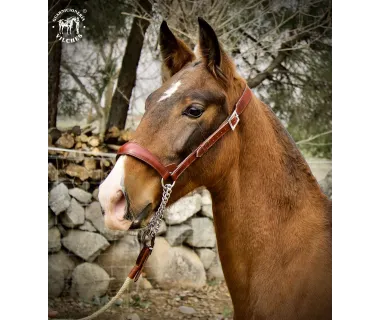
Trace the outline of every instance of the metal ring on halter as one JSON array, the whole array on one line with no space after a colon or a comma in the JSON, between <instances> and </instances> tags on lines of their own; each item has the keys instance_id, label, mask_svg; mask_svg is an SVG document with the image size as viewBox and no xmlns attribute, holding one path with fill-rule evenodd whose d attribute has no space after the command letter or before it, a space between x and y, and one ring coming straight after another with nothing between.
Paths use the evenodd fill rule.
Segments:
<instances>
[{"instance_id":1,"label":"metal ring on halter","mask_svg":"<svg viewBox=\"0 0 380 320\"><path fill-rule=\"evenodd\" d=\"M164 189L166 186L167 185L171 185L169 186L174 187L176 181L172 181L174 182L171 184L166 184L165 185L164 180L165 179L161 178L161 184Z\"/></svg>"}]
</instances>

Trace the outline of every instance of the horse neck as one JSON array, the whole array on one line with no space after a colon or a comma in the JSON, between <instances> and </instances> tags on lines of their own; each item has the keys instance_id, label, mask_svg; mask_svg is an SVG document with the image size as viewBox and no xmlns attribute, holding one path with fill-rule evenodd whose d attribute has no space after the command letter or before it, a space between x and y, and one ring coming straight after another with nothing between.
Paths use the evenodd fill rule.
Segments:
<instances>
[{"instance_id":1,"label":"horse neck","mask_svg":"<svg viewBox=\"0 0 380 320\"><path fill-rule=\"evenodd\" d=\"M241 116L241 120L237 128L240 136L239 143L236 147L236 160L226 176L215 185L209 187L213 199L214 219L219 252L226 280L232 296L238 294L247 294L247 290L242 290L250 281L249 277L264 264L269 264L272 254L274 259L281 251L292 250L297 245L299 238L312 236L312 231L325 226L325 209L327 199L322 193L306 162L285 130L269 108L254 96L249 105ZM292 234L300 221L303 223L302 230L297 230L297 240Z\"/></svg>"}]
</instances>

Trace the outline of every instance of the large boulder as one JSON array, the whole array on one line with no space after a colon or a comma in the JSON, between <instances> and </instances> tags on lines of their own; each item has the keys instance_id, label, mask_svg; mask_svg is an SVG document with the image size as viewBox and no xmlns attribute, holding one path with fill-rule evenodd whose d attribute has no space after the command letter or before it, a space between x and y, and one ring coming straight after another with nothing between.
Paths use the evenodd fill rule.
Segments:
<instances>
[{"instance_id":1,"label":"large boulder","mask_svg":"<svg viewBox=\"0 0 380 320\"><path fill-rule=\"evenodd\" d=\"M61 235L57 227L54 227L48 230L48 251L49 253L58 252L61 248Z\"/></svg>"},{"instance_id":2,"label":"large boulder","mask_svg":"<svg viewBox=\"0 0 380 320\"><path fill-rule=\"evenodd\" d=\"M60 215L60 219L62 224L67 227L69 228L73 228L76 226L83 224L85 220L84 209L77 201L74 197L73 199L72 197L70 205L66 211L66 212Z\"/></svg>"},{"instance_id":3,"label":"large boulder","mask_svg":"<svg viewBox=\"0 0 380 320\"><path fill-rule=\"evenodd\" d=\"M207 280L212 281L210 280L215 280L219 281L224 280L224 276L220 260L218 255L217 254L214 260L211 265L207 271Z\"/></svg>"},{"instance_id":4,"label":"large boulder","mask_svg":"<svg viewBox=\"0 0 380 320\"><path fill-rule=\"evenodd\" d=\"M53 213L49 207L48 210L48 227L49 229L56 225L56 217Z\"/></svg>"},{"instance_id":5,"label":"large boulder","mask_svg":"<svg viewBox=\"0 0 380 320\"><path fill-rule=\"evenodd\" d=\"M90 221L86 220L85 221L81 226L80 224L79 229L85 231L96 232L97 230Z\"/></svg>"},{"instance_id":6,"label":"large boulder","mask_svg":"<svg viewBox=\"0 0 380 320\"><path fill-rule=\"evenodd\" d=\"M64 211L69 207L70 203L70 196L68 190L68 189L65 184L61 183L60 183L50 191L49 196L49 200L48 202L50 207L53 212L57 215Z\"/></svg>"},{"instance_id":7,"label":"large boulder","mask_svg":"<svg viewBox=\"0 0 380 320\"><path fill-rule=\"evenodd\" d=\"M191 235L193 231L192 230L190 226L185 224L181 224L183 225L179 225L169 226L167 230L165 238L171 246L180 246L184 242L187 237Z\"/></svg>"},{"instance_id":8,"label":"large boulder","mask_svg":"<svg viewBox=\"0 0 380 320\"><path fill-rule=\"evenodd\" d=\"M181 198L166 209L164 215L165 222L170 225L174 225L179 224L185 221L191 217L196 213L201 210L201 195L197 193Z\"/></svg>"},{"instance_id":9,"label":"large boulder","mask_svg":"<svg viewBox=\"0 0 380 320\"><path fill-rule=\"evenodd\" d=\"M62 242L63 246L80 257L86 261L90 262L94 261L99 254L110 246L109 242L101 235L97 233L90 232L78 230L69 230L67 236L62 238Z\"/></svg>"},{"instance_id":10,"label":"large boulder","mask_svg":"<svg viewBox=\"0 0 380 320\"><path fill-rule=\"evenodd\" d=\"M157 230L156 236L158 236L166 233L167 229L167 226L164 220L161 220L158 231Z\"/></svg>"},{"instance_id":11,"label":"large boulder","mask_svg":"<svg viewBox=\"0 0 380 320\"><path fill-rule=\"evenodd\" d=\"M193 218L187 222L191 227L194 232L184 241L188 244L193 247L207 247L211 248L215 247L216 241L216 237L214 229L213 222L209 218L203 217L198 218Z\"/></svg>"},{"instance_id":12,"label":"large boulder","mask_svg":"<svg viewBox=\"0 0 380 320\"><path fill-rule=\"evenodd\" d=\"M207 217L213 219L212 202L211 196L210 192L206 189L203 189L201 192L202 208L201 213L202 215Z\"/></svg>"},{"instance_id":13,"label":"large boulder","mask_svg":"<svg viewBox=\"0 0 380 320\"><path fill-rule=\"evenodd\" d=\"M204 266L205 270L208 270L212 264L216 257L216 253L212 250L207 248L203 248L201 249L197 249L196 252L198 255Z\"/></svg>"},{"instance_id":14,"label":"large boulder","mask_svg":"<svg viewBox=\"0 0 380 320\"><path fill-rule=\"evenodd\" d=\"M327 174L324 179L319 182L321 188L324 193L331 199L332 197L332 170L330 170Z\"/></svg>"},{"instance_id":15,"label":"large boulder","mask_svg":"<svg viewBox=\"0 0 380 320\"><path fill-rule=\"evenodd\" d=\"M126 234L122 239L112 243L108 249L98 256L96 263L100 266L113 278L110 285L110 290L118 290L124 282L130 271L135 264L135 263L140 251L140 245L138 241L137 235Z\"/></svg>"},{"instance_id":16,"label":"large boulder","mask_svg":"<svg viewBox=\"0 0 380 320\"><path fill-rule=\"evenodd\" d=\"M96 201L91 203L87 208L86 206L85 215L86 219L90 221L94 226L107 240L112 241L119 239L125 236L128 232L128 231L111 230L106 227L104 222L104 218L102 212L101 206L99 202Z\"/></svg>"},{"instance_id":17,"label":"large boulder","mask_svg":"<svg viewBox=\"0 0 380 320\"><path fill-rule=\"evenodd\" d=\"M88 204L90 203L92 198L92 194L83 190L83 189L78 188L74 188L69 190L69 194L73 197L78 201L83 204Z\"/></svg>"},{"instance_id":18,"label":"large boulder","mask_svg":"<svg viewBox=\"0 0 380 320\"><path fill-rule=\"evenodd\" d=\"M72 284L71 286L70 295L75 298L79 298L86 301L91 301L95 297L101 297L107 292L110 280L110 278L106 271L99 266L95 264L91 263L82 263L75 268L72 274Z\"/></svg>"},{"instance_id":19,"label":"large boulder","mask_svg":"<svg viewBox=\"0 0 380 320\"><path fill-rule=\"evenodd\" d=\"M167 241L162 237L157 237L155 241L155 245L151 255L147 261L144 270L148 279L156 282L163 288L199 288L206 284L206 277L203 265L196 253L189 249L184 247L171 247Z\"/></svg>"},{"instance_id":20,"label":"large boulder","mask_svg":"<svg viewBox=\"0 0 380 320\"><path fill-rule=\"evenodd\" d=\"M48 260L48 293L49 297L58 297L63 291L65 287L68 287L69 280L71 279L71 274L75 267L75 263L64 251L60 251L57 253L49 255Z\"/></svg>"}]
</instances>

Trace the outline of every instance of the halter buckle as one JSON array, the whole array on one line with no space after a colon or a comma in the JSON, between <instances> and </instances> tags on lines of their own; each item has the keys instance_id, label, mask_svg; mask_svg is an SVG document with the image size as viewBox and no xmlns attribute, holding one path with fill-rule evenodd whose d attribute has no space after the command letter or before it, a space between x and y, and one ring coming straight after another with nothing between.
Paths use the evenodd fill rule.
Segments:
<instances>
[{"instance_id":1,"label":"halter buckle","mask_svg":"<svg viewBox=\"0 0 380 320\"><path fill-rule=\"evenodd\" d=\"M240 119L235 109L234 111L231 115L228 120L228 122L232 130L233 131L234 131L236 127L240 120ZM233 121L234 120L237 122L233 123Z\"/></svg>"}]
</instances>

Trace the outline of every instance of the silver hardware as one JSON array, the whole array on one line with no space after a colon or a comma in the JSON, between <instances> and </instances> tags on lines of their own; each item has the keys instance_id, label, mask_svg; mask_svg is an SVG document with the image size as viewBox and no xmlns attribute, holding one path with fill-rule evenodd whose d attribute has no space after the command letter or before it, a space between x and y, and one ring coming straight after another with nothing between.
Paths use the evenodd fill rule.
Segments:
<instances>
[{"instance_id":1,"label":"silver hardware","mask_svg":"<svg viewBox=\"0 0 380 320\"><path fill-rule=\"evenodd\" d=\"M143 239L146 237L151 240L154 239L155 236L158 231L166 206L172 192L172 188L173 188L175 184L174 180L172 184L165 184L163 178L161 180L161 184L163 188L163 192L161 202L159 207L152 218L148 225L147 230L144 235Z\"/></svg>"},{"instance_id":2,"label":"silver hardware","mask_svg":"<svg viewBox=\"0 0 380 320\"><path fill-rule=\"evenodd\" d=\"M240 119L236 111L236 109L231 115L228 120L228 122L232 130L233 131L234 131L238 123L239 123ZM233 119L235 118L237 119L235 124L232 123L232 119Z\"/></svg>"}]
</instances>

